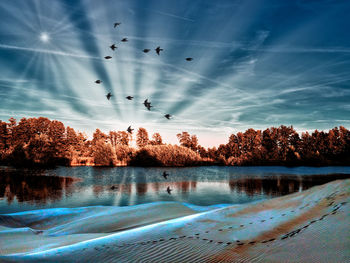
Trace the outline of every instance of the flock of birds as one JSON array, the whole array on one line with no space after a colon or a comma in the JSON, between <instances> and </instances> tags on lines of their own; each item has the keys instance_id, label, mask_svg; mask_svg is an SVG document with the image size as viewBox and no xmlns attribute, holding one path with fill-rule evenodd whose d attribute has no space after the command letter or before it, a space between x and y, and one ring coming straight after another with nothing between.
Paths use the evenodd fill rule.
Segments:
<instances>
[{"instance_id":1,"label":"flock of birds","mask_svg":"<svg viewBox=\"0 0 350 263\"><path fill-rule=\"evenodd\" d=\"M145 99L143 103L149 112L153 106L152 106L150 101L147 100L149 99ZM155 48L155 53L159 56L163 49L159 46ZM113 51L115 51L118 47L113 43L109 48ZM112 96L113 96L111 92L108 92L106 95L107 100L110 100ZM131 135L134 129L132 129L130 125L126 131ZM166 180L169 175L165 170L162 175ZM119 22L115 22L114 24L114 28L120 27L121 23ZM167 114L164 115L165 118L169 120L171 119L172 115L171 115L167 113ZM171 193L172 189L168 186L166 190L169 195L171 195ZM142 50L144 53L148 53L152 50L150 49L146 48ZM184 59L187 61L193 61L193 57L188 57ZM126 99L131 101L134 97L130 95L126 97ZM99 79L94 82L97 84L101 84L103 81ZM128 42L128 38L124 38L120 40L122 41L120 42ZM107 61L108 60L112 58L112 56L106 56L104 57ZM113 190L115 190L119 187L115 186L110 187Z\"/></svg>"},{"instance_id":2,"label":"flock of birds","mask_svg":"<svg viewBox=\"0 0 350 263\"><path fill-rule=\"evenodd\" d=\"M146 99L143 103L146 108L150 111L153 106L152 107L151 102ZM155 49L155 53L156 51L157 55L160 55L160 52L164 50L159 46L156 48ZM106 95L107 100L110 100L112 96L113 96L111 92L108 92ZM112 50L113 51L115 51L118 47L115 45L117 44L111 44L113 45L109 46ZM172 115L167 113L167 114L164 115L165 118L169 120L171 119ZM114 28L116 28L122 24L119 22L115 22L114 24ZM130 125L127 130L127 132L131 134L134 129L133 128L132 130ZM147 53L151 51L152 50L147 48L142 50L144 51L142 52ZM99 79L94 82L97 84L101 84L103 81ZM129 95L129 96L126 97L127 100L133 100L134 97ZM193 59L192 57L188 57L184 60L188 61L192 61ZM128 42L128 38L124 38L120 41L123 42ZM107 60L112 58L112 56L106 56L103 58L107 59Z\"/></svg>"}]
</instances>

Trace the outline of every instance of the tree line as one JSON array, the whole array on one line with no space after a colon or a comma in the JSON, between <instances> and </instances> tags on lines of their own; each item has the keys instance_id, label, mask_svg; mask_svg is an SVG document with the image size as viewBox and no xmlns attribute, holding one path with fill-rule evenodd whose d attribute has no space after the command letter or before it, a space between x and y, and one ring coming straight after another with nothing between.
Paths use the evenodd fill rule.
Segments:
<instances>
[{"instance_id":1,"label":"tree line","mask_svg":"<svg viewBox=\"0 0 350 263\"><path fill-rule=\"evenodd\" d=\"M70 127L65 127L62 122L42 117L37 118L22 118L18 123L15 118L10 118L8 122L0 121L0 161L1 165L26 166L85 165L108 166L128 165L141 166L184 166L207 165L285 165L289 166L308 165L316 166L329 165L350 165L350 131L343 127L336 127L326 132L320 131L297 133L292 126L268 127L265 131L250 129L230 135L226 144L222 144L217 147L205 148L199 144L197 136L184 132L177 134L180 145L165 144L160 134L155 132L150 138L146 128L139 128L134 139L131 133L124 131L111 131L107 134L98 129L93 134L92 139L88 139L87 135ZM137 147L130 146L133 139Z\"/></svg>"}]
</instances>

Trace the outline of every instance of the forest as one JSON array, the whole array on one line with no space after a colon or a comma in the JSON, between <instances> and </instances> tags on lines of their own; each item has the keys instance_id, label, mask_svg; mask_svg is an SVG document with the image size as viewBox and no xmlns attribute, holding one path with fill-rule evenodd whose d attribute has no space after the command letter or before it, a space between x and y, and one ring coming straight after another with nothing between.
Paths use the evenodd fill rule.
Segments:
<instances>
[{"instance_id":1,"label":"forest","mask_svg":"<svg viewBox=\"0 0 350 263\"><path fill-rule=\"evenodd\" d=\"M135 139L132 133L125 131L111 131L107 134L96 128L91 139L85 134L65 125L61 122L42 117L36 118L22 118L18 123L16 119L11 118L6 122L0 120L0 164L4 165L29 167L34 166L55 166L59 165L70 166L88 165L95 166L176 166L221 165L237 166L260 165L309 166L350 165L350 131L342 126L333 128L327 132L320 131L297 133L292 126L271 127L264 130L255 130L251 128L245 131L230 135L226 144L222 144L217 147L205 148L199 144L197 136L184 131L178 134L179 145L173 145L164 143L159 133L154 133L150 138L146 129L141 127L137 130ZM131 147L133 140L135 140L136 147Z\"/></svg>"}]
</instances>

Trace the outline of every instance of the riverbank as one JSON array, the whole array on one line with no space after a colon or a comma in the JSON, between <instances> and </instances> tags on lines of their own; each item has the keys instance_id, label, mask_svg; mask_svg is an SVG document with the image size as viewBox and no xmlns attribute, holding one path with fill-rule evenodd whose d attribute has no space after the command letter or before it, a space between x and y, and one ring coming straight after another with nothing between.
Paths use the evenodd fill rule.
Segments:
<instances>
[{"instance_id":1,"label":"riverbank","mask_svg":"<svg viewBox=\"0 0 350 263\"><path fill-rule=\"evenodd\" d=\"M175 202L161 202L129 207L91 207L68 209L51 209L13 214L0 217L0 246L3 261L54 262L70 262L74 258L74 262L134 262L140 259L151 262L184 262L235 262L239 261L260 262L287 262L291 259L295 262L346 262L350 257L349 249L350 243L348 238L349 226L350 180L339 180L323 185L314 187L309 190L269 200L240 205L201 207Z\"/></svg>"}]
</instances>

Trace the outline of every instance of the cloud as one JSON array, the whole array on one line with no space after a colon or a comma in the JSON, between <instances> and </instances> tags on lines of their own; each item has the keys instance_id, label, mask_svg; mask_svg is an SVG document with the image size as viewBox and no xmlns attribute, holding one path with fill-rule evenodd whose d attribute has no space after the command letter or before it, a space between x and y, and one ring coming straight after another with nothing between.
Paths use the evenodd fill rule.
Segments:
<instances>
[{"instance_id":1,"label":"cloud","mask_svg":"<svg viewBox=\"0 0 350 263\"><path fill-rule=\"evenodd\" d=\"M57 50L51 50L34 48L30 48L18 46L9 45L5 44L0 44L0 48L7 49L17 50L29 52L33 52L47 54L62 56L72 57L75 58L94 59L104 60L103 59L103 58L86 55L82 54L74 53L70 53Z\"/></svg>"},{"instance_id":2,"label":"cloud","mask_svg":"<svg viewBox=\"0 0 350 263\"><path fill-rule=\"evenodd\" d=\"M243 47L244 50L255 51L265 52L276 53L350 53L350 48L344 47L309 47L281 46L266 46L264 47Z\"/></svg>"},{"instance_id":3,"label":"cloud","mask_svg":"<svg viewBox=\"0 0 350 263\"><path fill-rule=\"evenodd\" d=\"M196 21L194 20L193 19L182 16L177 15L165 12L153 9L144 8L142 9L148 10L154 13L169 17L182 20L192 22Z\"/></svg>"}]
</instances>

